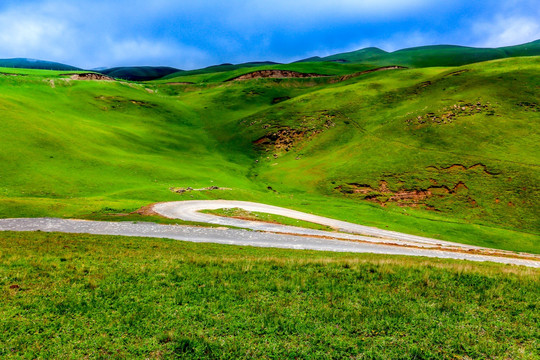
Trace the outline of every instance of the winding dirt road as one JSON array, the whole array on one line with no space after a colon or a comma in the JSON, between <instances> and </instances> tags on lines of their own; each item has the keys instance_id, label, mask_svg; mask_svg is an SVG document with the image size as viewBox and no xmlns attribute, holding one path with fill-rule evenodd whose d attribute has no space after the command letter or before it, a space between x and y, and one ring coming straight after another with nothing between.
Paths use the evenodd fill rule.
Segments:
<instances>
[{"instance_id":1,"label":"winding dirt road","mask_svg":"<svg viewBox=\"0 0 540 360\"><path fill-rule=\"evenodd\" d=\"M540 255L521 254L454 243L368 227L273 206L248 202L218 200L214 201L187 201L154 204L153 211L166 217L178 219L244 228L248 230L171 225L162 225L151 223L113 222L57 219L53 218L34 218L0 219L0 231L35 231L77 233L165 238L195 242L208 242L235 245L328 251L420 256L478 261L486 261L540 268ZM315 230L276 224L235 219L200 213L200 209L241 208L246 210L280 215L330 226L342 232L334 232Z\"/></svg>"},{"instance_id":2,"label":"winding dirt road","mask_svg":"<svg viewBox=\"0 0 540 360\"><path fill-rule=\"evenodd\" d=\"M154 212L169 218L243 228L260 231L300 235L311 235L348 240L358 240L366 242L395 244L427 248L470 249L481 250L479 247L449 242L370 227L324 217L280 207L257 203L242 201L218 200L203 200L201 201L184 201L160 203L153 206ZM278 215L328 226L340 232L331 232L277 224L231 218L202 213L201 210L214 210L228 208L240 208L248 211L266 213Z\"/></svg>"},{"instance_id":3,"label":"winding dirt road","mask_svg":"<svg viewBox=\"0 0 540 360\"><path fill-rule=\"evenodd\" d=\"M499 262L512 263L515 259L522 265L524 260L528 265L540 267L540 256L528 254L517 254L513 252L491 249L418 236L380 229L319 216L290 209L252 202L224 200L203 200L201 201L184 201L161 203L153 205L153 211L165 217L187 221L202 222L218 225L231 226L270 233L322 238L330 240L344 240L352 242L377 245L384 253L384 248L390 252L397 247L402 249L414 250L414 254L421 255L439 257L441 252L445 252L445 258L449 254L455 254L454 258L474 260L486 261L486 257L490 259L503 257L507 259ZM240 208L252 212L258 212L278 215L328 226L336 230L335 232L324 231L284 225L225 217L202 213L201 210L214 210L227 208Z\"/></svg>"}]
</instances>

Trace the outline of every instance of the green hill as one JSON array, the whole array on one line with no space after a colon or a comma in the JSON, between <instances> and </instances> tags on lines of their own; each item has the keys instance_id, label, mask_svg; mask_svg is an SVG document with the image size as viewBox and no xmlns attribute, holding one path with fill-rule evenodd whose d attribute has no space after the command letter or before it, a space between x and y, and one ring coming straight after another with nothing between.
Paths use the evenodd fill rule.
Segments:
<instances>
[{"instance_id":1,"label":"green hill","mask_svg":"<svg viewBox=\"0 0 540 360\"><path fill-rule=\"evenodd\" d=\"M267 61L263 61L261 62L250 62L238 64L232 64L228 63L217 65L210 66L205 68L185 71L181 71L167 75L163 79L171 79L180 76L191 76L195 75L215 73L232 71L234 70L248 68L258 67L268 65L278 65L278 63Z\"/></svg>"},{"instance_id":2,"label":"green hill","mask_svg":"<svg viewBox=\"0 0 540 360\"><path fill-rule=\"evenodd\" d=\"M388 53L383 50L374 47L370 47L351 52L338 54L333 55L321 58L319 57L314 57L303 60L300 62L311 61L330 61L346 63L354 63L371 62L375 62L387 55Z\"/></svg>"},{"instance_id":3,"label":"green hill","mask_svg":"<svg viewBox=\"0 0 540 360\"><path fill-rule=\"evenodd\" d=\"M446 45L426 46L403 49L389 53L377 48L368 48L346 53L343 53L321 58L316 57L307 59L301 61L338 61L348 63L373 63L381 66L386 65L399 65L411 67L454 66L460 66L473 63L518 56L536 56L540 55L540 39L529 43L515 46L496 48L480 48Z\"/></svg>"},{"instance_id":4,"label":"green hill","mask_svg":"<svg viewBox=\"0 0 540 360\"><path fill-rule=\"evenodd\" d=\"M133 81L145 81L159 79L169 74L182 72L182 70L170 67L160 66L162 67L154 66L138 66L136 67L118 67L101 70L99 72L108 76L114 77L115 78Z\"/></svg>"},{"instance_id":5,"label":"green hill","mask_svg":"<svg viewBox=\"0 0 540 360\"><path fill-rule=\"evenodd\" d=\"M460 242L521 251L540 252L538 213L539 119L537 90L540 85L540 57L523 57L463 66L365 72L373 65L312 62L269 67L328 75L316 78L264 79L222 82L246 72L267 68L267 66L179 77L142 84L107 81L76 81L52 72L18 71L25 76L0 75L0 107L3 117L0 127L3 138L0 150L0 216L53 216L86 218L128 212L157 201L221 198L264 202L374 226ZM220 186L233 190L195 191L182 195L171 192L170 187L199 187Z\"/></svg>"},{"instance_id":6,"label":"green hill","mask_svg":"<svg viewBox=\"0 0 540 360\"><path fill-rule=\"evenodd\" d=\"M13 68L39 69L64 71L81 70L80 68L75 67L55 62L39 60L24 58L15 58L11 59L0 59L0 67Z\"/></svg>"}]
</instances>

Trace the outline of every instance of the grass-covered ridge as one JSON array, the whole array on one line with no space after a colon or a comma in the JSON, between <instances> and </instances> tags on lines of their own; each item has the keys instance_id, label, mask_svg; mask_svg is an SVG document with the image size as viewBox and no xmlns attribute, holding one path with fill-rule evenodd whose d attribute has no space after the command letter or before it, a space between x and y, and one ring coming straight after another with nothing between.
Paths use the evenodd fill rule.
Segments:
<instances>
[{"instance_id":1,"label":"grass-covered ridge","mask_svg":"<svg viewBox=\"0 0 540 360\"><path fill-rule=\"evenodd\" d=\"M335 61L345 63L366 63L382 65L396 64L418 68L441 66L460 66L480 62L492 60L523 56L536 56L540 55L540 40L536 40L531 42L519 45L496 48L479 48L450 45L441 45L423 46L403 49L391 52L387 52L377 48L367 48L345 53L337 54L321 58L315 57L303 60L311 62L318 61Z\"/></svg>"},{"instance_id":2,"label":"grass-covered ridge","mask_svg":"<svg viewBox=\"0 0 540 360\"><path fill-rule=\"evenodd\" d=\"M178 358L196 359L217 358L315 358L432 359L479 358L502 359L535 359L538 347L539 293L538 270L497 264L388 256L263 249L138 238L104 236L0 232L0 355L1 359L30 358Z\"/></svg>"},{"instance_id":3,"label":"grass-covered ridge","mask_svg":"<svg viewBox=\"0 0 540 360\"><path fill-rule=\"evenodd\" d=\"M460 67L391 70L370 73L351 78L341 76L372 68L363 64L307 63L272 65L214 73L186 75L193 84L170 85L166 82L182 82L182 77L142 84L125 82L75 81L59 72L20 70L24 76L0 75L0 98L2 145L0 149L0 217L45 216L96 218L112 212L128 213L152 202L188 199L231 199L263 202L373 226L465 243L539 253L538 229L538 119L539 57L528 57L494 61ZM267 67L332 76L314 79L263 79L223 82L240 74ZM233 190L198 191L179 195L168 189L178 187L204 188L212 186L225 187ZM0 69L6 73L19 70Z\"/></svg>"}]
</instances>

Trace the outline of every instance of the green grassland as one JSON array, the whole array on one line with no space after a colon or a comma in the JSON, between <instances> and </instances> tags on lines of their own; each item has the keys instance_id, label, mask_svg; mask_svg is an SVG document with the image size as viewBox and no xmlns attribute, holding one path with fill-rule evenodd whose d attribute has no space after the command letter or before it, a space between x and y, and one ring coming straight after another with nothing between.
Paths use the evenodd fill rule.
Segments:
<instances>
[{"instance_id":1,"label":"green grassland","mask_svg":"<svg viewBox=\"0 0 540 360\"><path fill-rule=\"evenodd\" d=\"M33 69L58 70L56 71L82 70L78 68L73 66L72 66L55 62L39 60L23 58L13 58L11 59L0 59L0 67L12 68Z\"/></svg>"},{"instance_id":2,"label":"green grassland","mask_svg":"<svg viewBox=\"0 0 540 360\"><path fill-rule=\"evenodd\" d=\"M188 71L184 71L168 75L156 81L156 83L167 83L182 82L199 84L218 83L232 79L239 76L259 70L287 70L305 73L313 73L325 76L332 76L350 74L375 68L379 66L368 64L342 64L330 62L319 62L317 63L305 62L300 63L284 64L277 64L261 66L234 66L216 67L215 71L210 71L214 69L207 69ZM312 79L298 79L306 83L325 83L324 80L314 78ZM222 71L224 69L228 70Z\"/></svg>"},{"instance_id":3,"label":"green grassland","mask_svg":"<svg viewBox=\"0 0 540 360\"><path fill-rule=\"evenodd\" d=\"M5 359L33 358L48 359L118 359L133 358L158 359L181 358L190 359L237 358L288 359L301 358L412 359L537 359L540 335L538 326L540 289L538 270L497 264L394 256L298 251L190 243L168 240L105 236L0 232L0 358Z\"/></svg>"},{"instance_id":4,"label":"green grassland","mask_svg":"<svg viewBox=\"0 0 540 360\"><path fill-rule=\"evenodd\" d=\"M0 75L0 134L0 217L43 216L98 218L114 212L129 213L142 206L159 201L219 198L263 202L368 225L448 240L517 251L540 253L538 213L539 120L538 101L540 57L528 57L493 61L459 67L441 67L373 72L339 82L339 76L374 68L374 65L306 62L287 65L268 65L215 73L200 73L145 83L68 80L59 73L30 70L0 69L0 73L20 72L27 76ZM224 81L247 72L271 68L332 75L320 78ZM170 187L200 187L219 186L233 189L175 194ZM428 194L424 199L396 199L402 194ZM193 82L185 85L171 85L166 82Z\"/></svg>"}]
</instances>

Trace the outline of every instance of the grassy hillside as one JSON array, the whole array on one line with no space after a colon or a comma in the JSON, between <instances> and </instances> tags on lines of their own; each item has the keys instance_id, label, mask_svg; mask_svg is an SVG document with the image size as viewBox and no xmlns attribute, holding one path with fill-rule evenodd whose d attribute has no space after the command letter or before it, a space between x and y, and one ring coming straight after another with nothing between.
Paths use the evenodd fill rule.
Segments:
<instances>
[{"instance_id":1,"label":"grassy hillside","mask_svg":"<svg viewBox=\"0 0 540 360\"><path fill-rule=\"evenodd\" d=\"M478 48L459 46L446 45L426 46L403 49L389 53L377 48L368 48L346 53L337 54L321 58L310 58L305 60L312 61L334 61L350 63L365 63L376 64L380 66L387 65L399 65L411 67L454 66L460 66L473 63L504 58L520 56L536 56L540 55L540 39L529 43L515 46L496 48Z\"/></svg>"},{"instance_id":2,"label":"grassy hillside","mask_svg":"<svg viewBox=\"0 0 540 360\"><path fill-rule=\"evenodd\" d=\"M209 83L218 83L229 80L242 75L261 70L286 70L307 73L314 73L326 76L344 75L375 68L371 65L359 64L349 64L345 65L337 63L328 62L322 63L301 62L303 63L267 65L261 65L246 67L239 67L233 66L233 68L225 70L220 67L213 67L215 71L201 72L197 70L177 73L166 76L158 81L158 83L166 83L183 82L200 84Z\"/></svg>"},{"instance_id":3,"label":"grassy hillside","mask_svg":"<svg viewBox=\"0 0 540 360\"><path fill-rule=\"evenodd\" d=\"M295 358L445 359L536 359L539 345L538 326L539 270L495 264L392 256L264 249L127 237L0 232L0 355L1 359L38 358L136 359Z\"/></svg>"},{"instance_id":4,"label":"grassy hillside","mask_svg":"<svg viewBox=\"0 0 540 360\"><path fill-rule=\"evenodd\" d=\"M0 108L3 115L0 130L4 136L0 153L0 217L29 216L85 217L128 212L156 201L221 198L264 202L374 226L472 244L540 253L538 214L539 119L537 93L539 82L539 57L502 60L457 68L432 68L375 72L345 79L339 76L373 68L367 64L303 63L270 67L332 76L313 79L263 79L223 82L236 76L268 66L206 74L197 74L143 84L97 81L73 81L52 72L25 71L26 76L0 75ZM230 188L226 191L196 191L180 195L168 190L172 187L204 188L212 185Z\"/></svg>"},{"instance_id":5,"label":"grassy hillside","mask_svg":"<svg viewBox=\"0 0 540 360\"><path fill-rule=\"evenodd\" d=\"M215 73L226 72L240 69L245 68L252 68L254 67L278 65L278 63L267 61L269 62L250 62L238 64L233 64L227 63L218 65L214 65L199 69L183 71L179 71L176 73L168 74L164 79L169 79L174 78L178 76L190 76L195 75Z\"/></svg>"},{"instance_id":6,"label":"grassy hillside","mask_svg":"<svg viewBox=\"0 0 540 360\"><path fill-rule=\"evenodd\" d=\"M248 135L241 133L238 137L260 139L262 151L268 151L268 156L257 169L258 179L281 185L274 188L284 192L301 189L315 189L331 197L339 193L348 197L364 199L387 206L404 206L423 207L434 212L450 213L464 218L538 232L538 171L540 152L538 133L539 116L536 92L540 82L537 58L524 58L470 66L458 69L433 69L389 72L366 75L362 80L326 88L315 93L293 99L244 121ZM286 182L281 176L287 174Z\"/></svg>"},{"instance_id":7,"label":"grassy hillside","mask_svg":"<svg viewBox=\"0 0 540 360\"><path fill-rule=\"evenodd\" d=\"M55 62L23 58L15 58L11 59L0 59L0 67L13 68L37 69L54 70L63 71L82 70L78 68L68 65Z\"/></svg>"}]
</instances>

